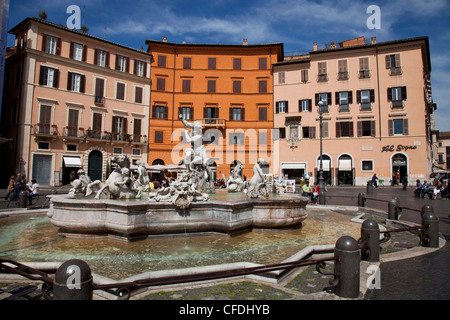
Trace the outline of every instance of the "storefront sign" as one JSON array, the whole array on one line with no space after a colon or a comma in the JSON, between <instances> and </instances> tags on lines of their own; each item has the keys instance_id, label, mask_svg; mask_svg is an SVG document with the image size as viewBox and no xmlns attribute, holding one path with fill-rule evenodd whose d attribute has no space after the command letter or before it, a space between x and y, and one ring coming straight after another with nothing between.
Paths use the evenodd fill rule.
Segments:
<instances>
[{"instance_id":1,"label":"storefront sign","mask_svg":"<svg viewBox=\"0 0 450 320\"><path fill-rule=\"evenodd\" d=\"M417 149L417 146L409 146L397 145L396 149L394 145L386 145L388 146L383 146L381 152L392 152L397 151L395 152L411 150Z\"/></svg>"}]
</instances>

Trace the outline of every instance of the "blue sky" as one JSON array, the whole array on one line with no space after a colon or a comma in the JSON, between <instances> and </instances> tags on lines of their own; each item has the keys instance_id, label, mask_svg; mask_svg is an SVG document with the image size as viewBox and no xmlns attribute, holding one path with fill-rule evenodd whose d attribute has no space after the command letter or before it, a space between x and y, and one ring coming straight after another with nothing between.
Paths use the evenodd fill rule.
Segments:
<instances>
[{"instance_id":1,"label":"blue sky","mask_svg":"<svg viewBox=\"0 0 450 320\"><path fill-rule=\"evenodd\" d=\"M48 21L65 25L69 16L66 12L68 5L78 5L82 10L82 23L89 28L89 34L137 49L144 48L146 39L161 40L165 35L169 42L236 44L242 43L242 38L247 38L250 44L283 42L286 56L296 52L306 52L312 50L313 42L318 42L320 48L326 43L337 42L360 36L370 37L375 36L379 42L422 36L429 36L430 43L432 71L431 76L434 100L437 104L436 121L437 130L450 131L450 99L446 97L450 90L450 0L401 0L379 1L347 0L340 1L328 0L317 1L309 0L213 0L207 1L187 0L148 0L10 0L9 29L27 17L37 16L39 10L45 10L48 14ZM380 8L381 28L369 30L366 23L371 14L366 11L370 5L376 5ZM12 44L13 39L9 36L8 45Z\"/></svg>"}]
</instances>

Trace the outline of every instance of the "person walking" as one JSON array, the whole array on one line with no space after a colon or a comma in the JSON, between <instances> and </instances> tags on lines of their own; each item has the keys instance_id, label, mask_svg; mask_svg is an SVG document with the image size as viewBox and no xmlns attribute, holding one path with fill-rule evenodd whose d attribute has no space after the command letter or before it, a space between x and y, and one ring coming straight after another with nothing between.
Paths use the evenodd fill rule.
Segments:
<instances>
[{"instance_id":1,"label":"person walking","mask_svg":"<svg viewBox=\"0 0 450 320\"><path fill-rule=\"evenodd\" d=\"M378 178L376 173L374 173L374 175L372 177L372 183L375 187L376 188L378 187L377 182Z\"/></svg>"},{"instance_id":2,"label":"person walking","mask_svg":"<svg viewBox=\"0 0 450 320\"><path fill-rule=\"evenodd\" d=\"M402 182L403 186L403 190L406 190L408 183L408 179L406 175L404 177L403 175Z\"/></svg>"},{"instance_id":3,"label":"person walking","mask_svg":"<svg viewBox=\"0 0 450 320\"><path fill-rule=\"evenodd\" d=\"M14 175L11 175L7 189L7 193L4 200L8 200L9 197L14 190L15 180L15 179Z\"/></svg>"}]
</instances>

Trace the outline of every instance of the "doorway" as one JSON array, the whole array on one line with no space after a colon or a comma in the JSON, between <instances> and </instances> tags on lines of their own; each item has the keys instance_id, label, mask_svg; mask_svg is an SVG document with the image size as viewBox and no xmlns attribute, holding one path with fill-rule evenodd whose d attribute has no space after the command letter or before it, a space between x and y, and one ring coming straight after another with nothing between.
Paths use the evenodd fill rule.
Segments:
<instances>
[{"instance_id":1,"label":"doorway","mask_svg":"<svg viewBox=\"0 0 450 320\"><path fill-rule=\"evenodd\" d=\"M90 177L91 181L95 181L98 180L102 181L103 163L103 156L101 152L97 150L94 150L90 152L88 159L88 176Z\"/></svg>"},{"instance_id":2,"label":"doorway","mask_svg":"<svg viewBox=\"0 0 450 320\"><path fill-rule=\"evenodd\" d=\"M400 154L397 154L393 155L392 160L392 178L394 181L394 173L399 173L397 174L396 175L396 184L401 184L403 177L408 175L408 168L407 157L403 154L398 153Z\"/></svg>"}]
</instances>

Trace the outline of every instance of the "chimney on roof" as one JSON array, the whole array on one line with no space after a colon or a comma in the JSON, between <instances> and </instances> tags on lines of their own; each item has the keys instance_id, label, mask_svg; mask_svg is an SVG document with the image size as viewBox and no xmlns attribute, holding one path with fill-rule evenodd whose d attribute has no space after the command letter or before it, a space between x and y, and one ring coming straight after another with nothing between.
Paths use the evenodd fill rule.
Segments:
<instances>
[{"instance_id":1,"label":"chimney on roof","mask_svg":"<svg viewBox=\"0 0 450 320\"><path fill-rule=\"evenodd\" d=\"M314 42L313 45L313 51L317 51L318 49L318 47L317 42Z\"/></svg>"},{"instance_id":2,"label":"chimney on roof","mask_svg":"<svg viewBox=\"0 0 450 320\"><path fill-rule=\"evenodd\" d=\"M376 44L377 42L376 37L371 37L371 44Z\"/></svg>"},{"instance_id":3,"label":"chimney on roof","mask_svg":"<svg viewBox=\"0 0 450 320\"><path fill-rule=\"evenodd\" d=\"M167 37L163 36L162 38L162 42L167 42Z\"/></svg>"},{"instance_id":4,"label":"chimney on roof","mask_svg":"<svg viewBox=\"0 0 450 320\"><path fill-rule=\"evenodd\" d=\"M244 38L243 41L242 45L243 44L244 45L248 45L248 43L247 38Z\"/></svg>"}]
</instances>

